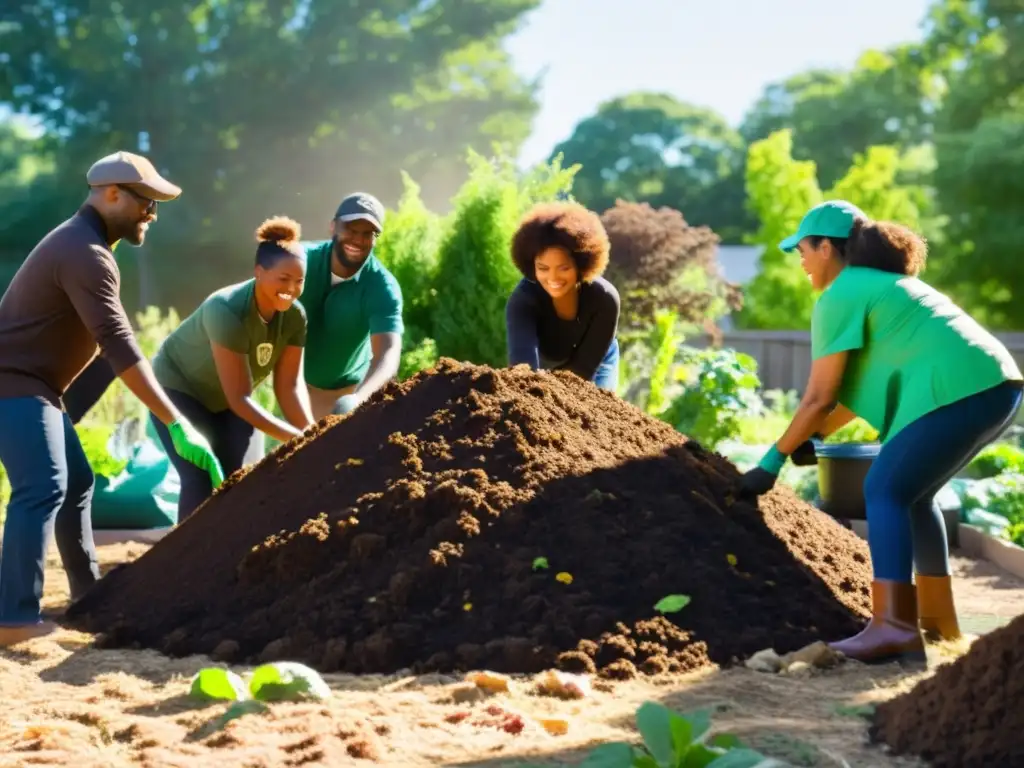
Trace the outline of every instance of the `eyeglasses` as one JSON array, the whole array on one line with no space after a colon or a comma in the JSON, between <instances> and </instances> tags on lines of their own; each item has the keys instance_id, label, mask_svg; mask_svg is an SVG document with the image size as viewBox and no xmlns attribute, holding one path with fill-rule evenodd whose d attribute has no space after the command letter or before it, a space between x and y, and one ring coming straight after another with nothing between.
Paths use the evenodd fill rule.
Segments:
<instances>
[{"instance_id":1,"label":"eyeglasses","mask_svg":"<svg viewBox=\"0 0 1024 768\"><path fill-rule=\"evenodd\" d=\"M129 187L122 185L116 185L117 188L127 193L137 201L143 208L144 212L149 213L157 211L158 201L148 198L138 193Z\"/></svg>"}]
</instances>

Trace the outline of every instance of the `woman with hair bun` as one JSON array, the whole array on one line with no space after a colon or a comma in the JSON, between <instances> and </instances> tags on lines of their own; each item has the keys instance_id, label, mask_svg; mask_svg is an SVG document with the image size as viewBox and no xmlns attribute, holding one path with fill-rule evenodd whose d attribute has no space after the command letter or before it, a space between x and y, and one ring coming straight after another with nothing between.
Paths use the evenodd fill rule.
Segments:
<instances>
[{"instance_id":1,"label":"woman with hair bun","mask_svg":"<svg viewBox=\"0 0 1024 768\"><path fill-rule=\"evenodd\" d=\"M256 231L255 277L214 292L165 339L153 361L154 374L176 406L208 440L226 475L262 457L262 432L284 442L299 435L313 422L307 395L300 379L306 335L306 313L299 302L307 267L299 223L283 216L265 220ZM213 492L208 474L177 458L165 427L154 417L153 424L180 477L179 524ZM276 398L287 421L280 420L260 406L252 395L257 386L271 374Z\"/></svg>"},{"instance_id":2,"label":"woman with hair bun","mask_svg":"<svg viewBox=\"0 0 1024 768\"><path fill-rule=\"evenodd\" d=\"M864 490L873 573L872 617L863 632L831 645L846 656L868 663L903 657L924 659L924 638L950 640L961 636L952 593L945 525L933 496L962 468L1011 424L1022 402L1022 374L1004 346L948 298L917 278L926 261L926 245L915 233L895 223L872 221L860 210L846 201L830 201L813 208L802 220L797 233L779 244L783 251L799 250L803 268L820 294L812 315L812 368L804 396L788 429L759 463L742 477L743 490L756 496L770 490L787 458L814 460L812 437L827 436L857 416L878 429L882 446L865 480Z\"/></svg>"},{"instance_id":3,"label":"woman with hair bun","mask_svg":"<svg viewBox=\"0 0 1024 768\"><path fill-rule=\"evenodd\" d=\"M599 217L581 205L571 202L553 202L536 205L523 219L512 241L511 256L523 277L507 300L506 315L509 365L528 364L534 369L568 370L604 389L615 391L618 381L619 348L616 337L620 306L619 296L613 285L601 276L609 260L609 240Z\"/></svg>"}]
</instances>

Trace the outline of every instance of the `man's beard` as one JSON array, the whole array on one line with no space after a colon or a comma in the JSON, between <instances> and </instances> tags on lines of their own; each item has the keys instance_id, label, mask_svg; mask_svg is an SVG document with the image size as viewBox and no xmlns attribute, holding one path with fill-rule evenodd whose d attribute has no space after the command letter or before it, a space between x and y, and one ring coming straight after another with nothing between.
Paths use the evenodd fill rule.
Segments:
<instances>
[{"instance_id":1,"label":"man's beard","mask_svg":"<svg viewBox=\"0 0 1024 768\"><path fill-rule=\"evenodd\" d=\"M140 246L144 243L146 232L142 226L148 217L144 216L141 217L128 217L118 222L116 227L118 239L123 240L136 247Z\"/></svg>"},{"instance_id":2,"label":"man's beard","mask_svg":"<svg viewBox=\"0 0 1024 768\"><path fill-rule=\"evenodd\" d=\"M360 261L354 261L349 258L345 252L343 245L339 238L336 235L333 239L333 246L335 255L340 265L348 270L356 270L366 261L365 255Z\"/></svg>"}]
</instances>

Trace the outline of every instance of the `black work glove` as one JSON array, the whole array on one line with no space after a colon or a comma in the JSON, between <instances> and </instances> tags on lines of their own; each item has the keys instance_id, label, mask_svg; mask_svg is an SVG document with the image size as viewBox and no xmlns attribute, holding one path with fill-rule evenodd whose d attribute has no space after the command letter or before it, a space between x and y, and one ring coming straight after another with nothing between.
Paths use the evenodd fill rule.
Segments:
<instances>
[{"instance_id":1,"label":"black work glove","mask_svg":"<svg viewBox=\"0 0 1024 768\"><path fill-rule=\"evenodd\" d=\"M771 490L774 486L778 478L778 476L759 466L749 470L741 476L741 494L746 497L750 498L759 496Z\"/></svg>"},{"instance_id":2,"label":"black work glove","mask_svg":"<svg viewBox=\"0 0 1024 768\"><path fill-rule=\"evenodd\" d=\"M799 445L789 458L795 466L809 466L817 464L816 447L816 442L820 440L820 436L816 435Z\"/></svg>"}]
</instances>

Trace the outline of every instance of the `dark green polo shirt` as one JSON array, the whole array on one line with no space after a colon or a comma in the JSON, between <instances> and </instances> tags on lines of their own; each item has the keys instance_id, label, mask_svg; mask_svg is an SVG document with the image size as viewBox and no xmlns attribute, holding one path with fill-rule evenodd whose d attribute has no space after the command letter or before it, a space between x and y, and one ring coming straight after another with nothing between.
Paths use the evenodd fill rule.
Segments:
<instances>
[{"instance_id":1,"label":"dark green polo shirt","mask_svg":"<svg viewBox=\"0 0 1024 768\"><path fill-rule=\"evenodd\" d=\"M254 389L272 373L286 346L304 347L306 340L306 322L303 306L296 301L285 313L277 312L269 322L264 322L257 311L254 295L255 280L222 288L212 294L164 340L153 361L154 373L162 387L179 391L198 400L213 413L229 408L216 368L210 341L247 356Z\"/></svg>"},{"instance_id":2,"label":"dark green polo shirt","mask_svg":"<svg viewBox=\"0 0 1024 768\"><path fill-rule=\"evenodd\" d=\"M332 242L328 241L307 248L307 276L301 299L307 315L308 335L305 357L305 377L308 384L319 389L334 390L358 384L366 375L372 358L370 338L374 334L404 332L401 289L396 279L371 253L357 273L348 279L337 278L331 271Z\"/></svg>"}]
</instances>

